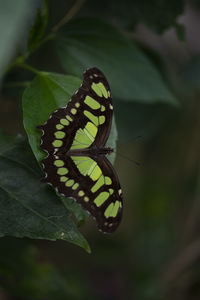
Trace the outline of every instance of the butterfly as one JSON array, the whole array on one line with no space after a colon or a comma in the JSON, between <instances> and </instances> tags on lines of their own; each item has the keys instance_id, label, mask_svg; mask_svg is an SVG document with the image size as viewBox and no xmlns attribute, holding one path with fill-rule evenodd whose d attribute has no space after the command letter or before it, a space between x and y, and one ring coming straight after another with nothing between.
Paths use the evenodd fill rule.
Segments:
<instances>
[{"instance_id":1,"label":"butterfly","mask_svg":"<svg viewBox=\"0 0 200 300\"><path fill-rule=\"evenodd\" d=\"M96 68L90 68L85 71L83 75L83 83L75 94L72 95L71 99L65 107L60 108L51 114L45 124L37 127L42 130L41 143L40 148L49 154L41 161L45 175L43 181L53 186L58 193L66 197L73 197L86 210L96 219L99 230L105 233L111 233L115 231L121 221L123 205L122 192L117 175L112 165L106 157L106 155L112 153L113 149L105 146L111 130L113 111L113 106L111 92L109 85L106 78L100 70Z\"/></svg>"}]
</instances>

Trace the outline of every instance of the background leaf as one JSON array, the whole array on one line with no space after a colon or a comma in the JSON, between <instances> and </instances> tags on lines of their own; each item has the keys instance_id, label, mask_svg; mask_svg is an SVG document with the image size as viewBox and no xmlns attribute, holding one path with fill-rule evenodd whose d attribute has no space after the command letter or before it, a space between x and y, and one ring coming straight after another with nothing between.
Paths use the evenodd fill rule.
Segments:
<instances>
[{"instance_id":1,"label":"background leaf","mask_svg":"<svg viewBox=\"0 0 200 300\"><path fill-rule=\"evenodd\" d=\"M12 56L16 50L16 46L19 42L21 36L25 33L27 24L33 8L36 2L32 0L19 0L21 1L5 0L7 1L0 0L0 29L1 27L0 36L1 43L0 52L0 74L3 69L9 61Z\"/></svg>"},{"instance_id":2,"label":"background leaf","mask_svg":"<svg viewBox=\"0 0 200 300\"><path fill-rule=\"evenodd\" d=\"M70 218L70 214L58 200L58 198L53 190L46 185L40 183L41 173L33 156L29 147L22 137L13 138L12 145L10 139L7 139L1 134L1 145L3 145L0 151L0 237L6 236L23 237L46 239L52 240L61 239L73 243L82 247L87 251L89 251L89 246L86 241L76 228Z\"/></svg>"},{"instance_id":3,"label":"background leaf","mask_svg":"<svg viewBox=\"0 0 200 300\"><path fill-rule=\"evenodd\" d=\"M126 38L113 27L99 20L85 18L74 20L63 27L57 35L55 42L58 55L65 70L77 76L81 76L82 72L89 67L97 67L104 72L110 84L114 99L133 101L137 101L145 103L152 103L161 102L176 105L177 101L164 82L161 76L154 66L141 50L136 47L133 42Z\"/></svg>"},{"instance_id":4,"label":"background leaf","mask_svg":"<svg viewBox=\"0 0 200 300\"><path fill-rule=\"evenodd\" d=\"M45 32L48 20L48 0L43 0L40 8L38 8L37 13L35 17L34 23L30 29L28 40L28 50L30 51L36 48L41 40Z\"/></svg>"},{"instance_id":5,"label":"background leaf","mask_svg":"<svg viewBox=\"0 0 200 300\"><path fill-rule=\"evenodd\" d=\"M133 1L131 0L126 0L125 5L123 1L109 0L110 1L104 0L100 2L97 0L89 0L86 4L85 11L92 16L97 16L105 19L110 20L115 24L119 25L124 28L128 29L132 29L136 27L136 25L143 23L149 27L153 30L161 34L165 30L171 27L175 26L176 21L177 17L183 13L185 5L185 0L179 0L176 1L172 0L162 0L164 1L156 0L142 0L144 1L138 0Z\"/></svg>"}]
</instances>

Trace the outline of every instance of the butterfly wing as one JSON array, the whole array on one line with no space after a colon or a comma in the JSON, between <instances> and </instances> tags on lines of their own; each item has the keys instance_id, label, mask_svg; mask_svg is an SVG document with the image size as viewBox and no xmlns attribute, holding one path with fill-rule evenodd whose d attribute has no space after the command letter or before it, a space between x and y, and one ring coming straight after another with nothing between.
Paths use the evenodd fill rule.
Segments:
<instances>
[{"instance_id":1,"label":"butterfly wing","mask_svg":"<svg viewBox=\"0 0 200 300\"><path fill-rule=\"evenodd\" d=\"M52 114L45 124L38 127L43 133L41 140L41 149L45 150L49 155L41 161L45 172L45 176L44 180L51 185L61 194L75 198L78 202L96 218L99 229L105 232L112 232L116 229L120 222L122 214L122 198L120 185L116 174L110 162L103 156L71 156L67 155L69 150L81 150L94 147L103 148L109 135L111 127L113 110L111 93L109 85L103 73L96 68L93 68L86 71L84 75L83 83L79 89L72 97L66 107L60 108Z\"/></svg>"},{"instance_id":2,"label":"butterfly wing","mask_svg":"<svg viewBox=\"0 0 200 300\"><path fill-rule=\"evenodd\" d=\"M44 125L38 126L43 132L41 139L41 149L51 154L58 152L61 153L66 153L71 147L74 141L75 136L79 137L81 142L78 145L82 144L81 148L87 148L95 145L98 147L104 147L110 132L112 121L113 106L112 105L112 99L109 85L103 73L96 68L93 68L86 71L84 75L83 83L76 93L72 97L66 107L60 108L57 111L53 112L47 121ZM84 140L83 144L79 134L76 133L81 130L88 130L92 132L93 139L89 134L89 141ZM73 146L73 149L78 149L78 147Z\"/></svg>"},{"instance_id":3,"label":"butterfly wing","mask_svg":"<svg viewBox=\"0 0 200 300\"><path fill-rule=\"evenodd\" d=\"M102 72L96 68L88 69L84 74L84 78L82 87L83 89L88 88L88 94L89 96L86 109L90 112L98 116L99 118L99 122L102 126L98 126L98 132L95 141L95 145L102 148L105 144L109 136L112 123L113 108L113 104L112 99L110 87L106 78ZM95 99L99 104L94 111L94 106L90 98Z\"/></svg>"},{"instance_id":4,"label":"butterfly wing","mask_svg":"<svg viewBox=\"0 0 200 300\"><path fill-rule=\"evenodd\" d=\"M90 212L90 213L96 220L100 230L106 233L111 233L115 231L119 224L122 216L122 193L117 176L112 166L105 156L101 157L77 156L64 156L64 155L57 157L54 155L50 155L43 160L43 165L46 176L45 181L51 185L62 195L67 197L69 196L75 198L77 202L81 204L83 208Z\"/></svg>"}]
</instances>

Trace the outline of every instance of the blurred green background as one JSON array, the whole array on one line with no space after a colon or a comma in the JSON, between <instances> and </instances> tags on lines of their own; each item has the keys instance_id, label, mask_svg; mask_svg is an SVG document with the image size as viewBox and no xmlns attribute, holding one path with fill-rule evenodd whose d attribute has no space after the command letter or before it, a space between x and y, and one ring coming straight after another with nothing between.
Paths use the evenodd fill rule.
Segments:
<instances>
[{"instance_id":1,"label":"blurred green background","mask_svg":"<svg viewBox=\"0 0 200 300\"><path fill-rule=\"evenodd\" d=\"M159 300L163 299L190 300L200 299L200 120L200 1L125 0L96 1L23 1L17 2L0 0L1 41L0 52L1 87L0 110L0 127L5 134L15 135L19 133L26 135L23 125L22 106L22 96L24 89L35 76L18 62L12 65L16 58L22 56L26 63L40 70L77 76L82 79L82 72L89 66L97 66L106 74L112 90L118 134L117 151L115 166L123 189L124 201L124 215L118 230L113 235L106 235L98 232L95 222L90 217L78 228L91 247L91 255L79 247L63 240L51 241L40 239L16 238L21 235L0 232L0 299L34 300L55 299L114 299ZM31 41L29 32L39 9L41 13ZM0 190L5 170L1 169ZM3 142L0 142L0 156L4 158L2 147ZM65 17L63 24L58 22ZM46 35L50 38L43 42ZM133 161L140 162L139 167ZM56 34L53 38L49 34Z\"/></svg>"}]
</instances>

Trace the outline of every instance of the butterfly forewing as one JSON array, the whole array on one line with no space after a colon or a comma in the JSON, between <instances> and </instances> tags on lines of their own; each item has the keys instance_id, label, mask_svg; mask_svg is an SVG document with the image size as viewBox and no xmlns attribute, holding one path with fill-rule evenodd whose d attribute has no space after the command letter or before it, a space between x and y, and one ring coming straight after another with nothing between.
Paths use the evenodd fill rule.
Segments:
<instances>
[{"instance_id":1,"label":"butterfly forewing","mask_svg":"<svg viewBox=\"0 0 200 300\"><path fill-rule=\"evenodd\" d=\"M96 68L88 69L84 74L83 83L76 93L72 97L66 107L60 108L52 114L45 124L38 127L43 133L41 140L41 149L45 150L48 154L46 158L41 161L45 172L45 181L53 186L61 195L74 197L81 205L84 209L88 210L97 222L99 229L105 232L113 232L118 226L120 222L122 214L122 194L119 182L116 174L112 166L105 156L100 152L104 147L110 132L112 120L113 107L111 94L109 85L104 75Z\"/></svg>"},{"instance_id":2,"label":"butterfly forewing","mask_svg":"<svg viewBox=\"0 0 200 300\"><path fill-rule=\"evenodd\" d=\"M95 145L102 147L104 146L108 138L110 131L112 123L113 106L110 87L105 77L99 69L95 68L87 70L84 74L84 78L82 87L83 89L87 88L88 90L87 99L84 101L86 105L84 108L85 110L90 112L94 115L99 117L99 125L103 125L98 127L98 132L97 136L95 140ZM94 106L94 100L97 103ZM91 100L92 97L92 102Z\"/></svg>"}]
</instances>

